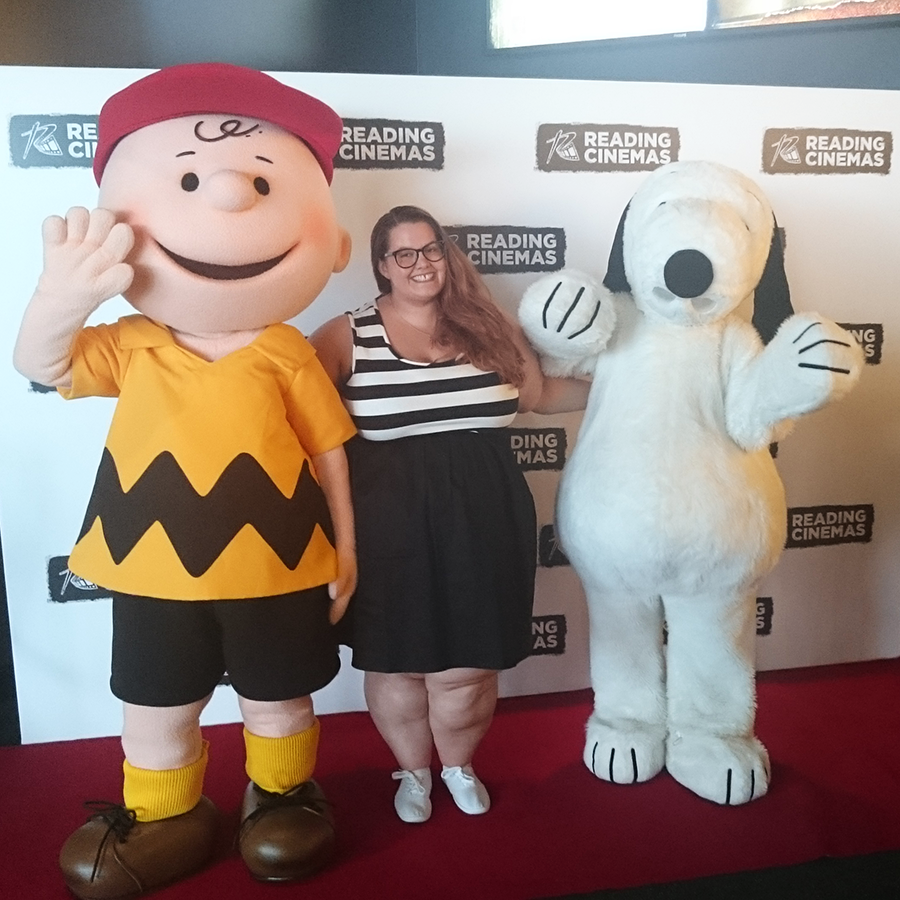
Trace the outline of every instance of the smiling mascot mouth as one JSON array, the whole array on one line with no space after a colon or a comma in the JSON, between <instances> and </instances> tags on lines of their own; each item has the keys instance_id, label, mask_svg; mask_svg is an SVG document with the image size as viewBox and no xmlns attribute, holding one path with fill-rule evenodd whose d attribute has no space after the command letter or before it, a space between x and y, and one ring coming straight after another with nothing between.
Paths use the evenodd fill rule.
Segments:
<instances>
[{"instance_id":1,"label":"smiling mascot mouth","mask_svg":"<svg viewBox=\"0 0 900 900\"><path fill-rule=\"evenodd\" d=\"M175 253L159 243L158 245L162 251L179 266L194 274L207 278L217 280L237 280L255 277L273 268L287 256L289 251L270 259L259 262L235 266L210 263L189 259Z\"/></svg>"}]
</instances>

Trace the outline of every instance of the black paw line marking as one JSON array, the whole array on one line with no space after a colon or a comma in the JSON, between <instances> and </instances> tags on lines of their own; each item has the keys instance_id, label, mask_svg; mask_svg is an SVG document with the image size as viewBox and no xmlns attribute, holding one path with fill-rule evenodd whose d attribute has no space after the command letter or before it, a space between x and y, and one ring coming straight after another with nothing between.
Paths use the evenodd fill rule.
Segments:
<instances>
[{"instance_id":1,"label":"black paw line marking","mask_svg":"<svg viewBox=\"0 0 900 900\"><path fill-rule=\"evenodd\" d=\"M821 344L829 343L848 348L851 346L848 342L822 338L801 348L798 352L802 354ZM851 374L849 369L800 362L798 366L802 368L825 370L843 374ZM799 335L793 340L794 345L803 338L811 329L820 327L820 323L812 323Z\"/></svg>"},{"instance_id":2,"label":"black paw line marking","mask_svg":"<svg viewBox=\"0 0 900 900\"><path fill-rule=\"evenodd\" d=\"M556 329L557 334L561 332L571 314L577 306L586 288L582 287L578 291L573 301ZM581 329L567 336L567 339L570 340L586 332L593 324L599 312L601 304L598 299L593 313L587 324ZM547 313L550 305L562 283L558 282L549 296L544 306L542 316L543 328L548 329Z\"/></svg>"},{"instance_id":3,"label":"black paw line marking","mask_svg":"<svg viewBox=\"0 0 900 900\"><path fill-rule=\"evenodd\" d=\"M638 783L639 772L635 748L631 748L630 752L633 774L632 783ZM610 751L608 766L609 781L613 783L618 783L614 777L613 773L613 769L616 751L614 747ZM596 776L596 756L599 744L595 743L592 753L592 762L591 767L592 771Z\"/></svg>"}]
</instances>

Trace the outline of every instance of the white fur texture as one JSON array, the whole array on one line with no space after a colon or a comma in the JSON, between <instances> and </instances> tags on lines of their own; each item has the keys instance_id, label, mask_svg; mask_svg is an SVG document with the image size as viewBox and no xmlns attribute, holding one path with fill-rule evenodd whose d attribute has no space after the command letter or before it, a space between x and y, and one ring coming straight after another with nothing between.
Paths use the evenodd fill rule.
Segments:
<instances>
[{"instance_id":1,"label":"white fur texture","mask_svg":"<svg viewBox=\"0 0 900 900\"><path fill-rule=\"evenodd\" d=\"M785 541L786 501L768 446L798 417L846 393L860 375L863 352L849 333L815 314L791 316L765 348L753 327L732 312L755 289L765 264L774 224L771 208L755 184L738 173L712 163L683 162L664 167L648 177L630 204L624 232L625 268L633 293L610 295L578 272L543 279L523 297L520 319L544 358L554 357L557 372L593 371L593 384L578 439L562 475L557 504L557 526L561 544L584 585L589 609L591 674L596 704L587 725L584 762L598 777L619 783L643 782L664 768L697 795L722 804L741 804L765 794L770 776L767 752L754 735L756 584L775 565ZM672 254L687 248L699 250L711 261L715 277L699 297L683 298L667 289L663 269ZM582 301L568 314L579 288L616 309L571 342L556 327L565 314L583 324L593 305ZM548 282L562 283L545 310Z\"/></svg>"},{"instance_id":2,"label":"white fur texture","mask_svg":"<svg viewBox=\"0 0 900 900\"><path fill-rule=\"evenodd\" d=\"M561 273L545 276L534 283L526 290L519 308L519 318L527 337L540 355L542 368L546 374L553 376L589 374L593 371L597 356L605 347L615 328L615 308L612 294L585 274L571 269Z\"/></svg>"}]
</instances>

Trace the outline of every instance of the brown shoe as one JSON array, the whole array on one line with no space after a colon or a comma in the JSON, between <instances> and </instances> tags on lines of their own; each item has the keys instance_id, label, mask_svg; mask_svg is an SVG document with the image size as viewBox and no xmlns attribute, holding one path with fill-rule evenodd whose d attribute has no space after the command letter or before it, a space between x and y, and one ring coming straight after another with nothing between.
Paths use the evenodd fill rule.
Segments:
<instances>
[{"instance_id":1,"label":"brown shoe","mask_svg":"<svg viewBox=\"0 0 900 900\"><path fill-rule=\"evenodd\" d=\"M213 854L218 821L218 811L210 800L203 795L196 807L184 814L156 821L137 822L133 811L119 805L94 803L85 804L98 810L66 840L60 853L59 862L68 888L81 900L118 900L139 895L190 875L204 866Z\"/></svg>"},{"instance_id":2,"label":"brown shoe","mask_svg":"<svg viewBox=\"0 0 900 900\"><path fill-rule=\"evenodd\" d=\"M242 807L238 846L243 859L255 879L272 882L299 880L309 877L327 865L335 854L335 833L332 811L318 784L310 780L283 794L267 792L251 782L246 790Z\"/></svg>"}]
</instances>

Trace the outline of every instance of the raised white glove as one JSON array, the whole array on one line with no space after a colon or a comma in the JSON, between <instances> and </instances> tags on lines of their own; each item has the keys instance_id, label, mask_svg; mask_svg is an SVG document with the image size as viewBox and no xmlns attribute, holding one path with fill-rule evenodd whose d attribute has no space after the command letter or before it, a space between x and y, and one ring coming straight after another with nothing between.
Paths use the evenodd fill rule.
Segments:
<instances>
[{"instance_id":1,"label":"raised white glove","mask_svg":"<svg viewBox=\"0 0 900 900\"><path fill-rule=\"evenodd\" d=\"M542 370L549 376L565 376L576 374L588 374L593 371L597 356L605 347L616 325L616 314L612 293L589 276L575 270L565 270L556 274L544 276L529 287L523 295L519 308L519 319L527 338L540 356Z\"/></svg>"}]
</instances>

